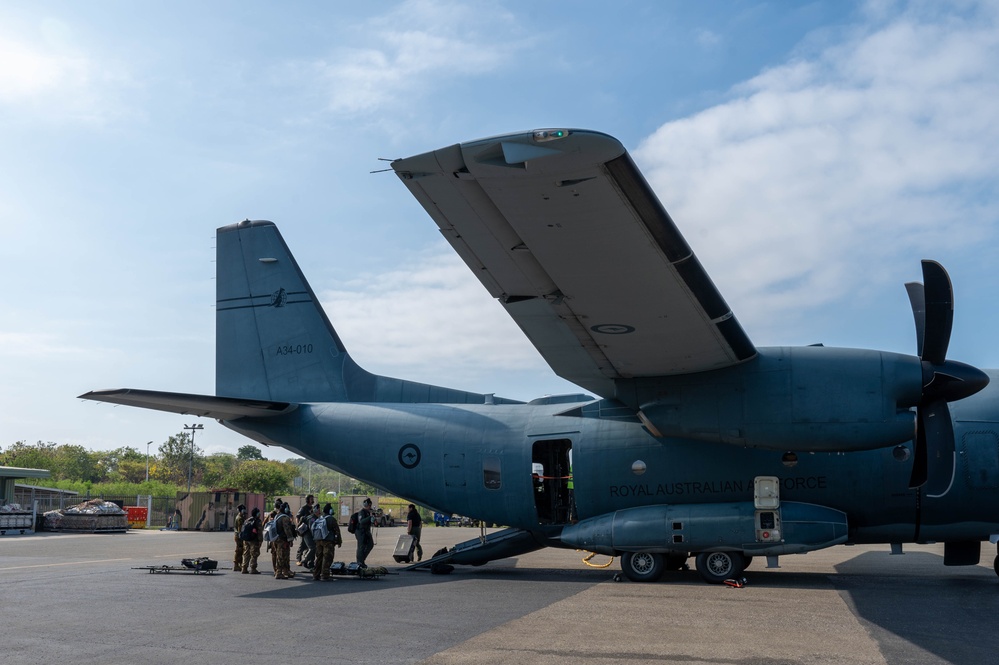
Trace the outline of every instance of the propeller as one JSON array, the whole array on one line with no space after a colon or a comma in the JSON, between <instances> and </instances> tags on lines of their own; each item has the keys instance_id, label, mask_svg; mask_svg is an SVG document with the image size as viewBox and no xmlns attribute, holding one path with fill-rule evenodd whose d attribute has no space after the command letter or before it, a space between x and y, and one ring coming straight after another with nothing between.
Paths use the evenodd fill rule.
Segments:
<instances>
[{"instance_id":1,"label":"propeller","mask_svg":"<svg viewBox=\"0 0 999 665\"><path fill-rule=\"evenodd\" d=\"M921 362L923 379L922 394L917 406L917 420L913 466L909 486L914 489L925 486L927 497L938 497L946 494L952 484L956 465L954 433L948 403L973 395L985 387L990 381L984 372L966 364L946 359L953 323L953 289L947 272L939 263L929 260L922 260L923 283L905 283L913 313L917 336L917 349Z\"/></svg>"}]
</instances>

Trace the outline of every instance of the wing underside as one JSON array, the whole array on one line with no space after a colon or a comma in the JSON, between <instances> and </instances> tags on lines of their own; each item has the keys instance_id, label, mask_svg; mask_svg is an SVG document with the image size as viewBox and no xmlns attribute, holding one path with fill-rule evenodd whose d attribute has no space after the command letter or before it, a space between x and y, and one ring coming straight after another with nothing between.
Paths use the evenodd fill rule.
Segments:
<instances>
[{"instance_id":1,"label":"wing underside","mask_svg":"<svg viewBox=\"0 0 999 665\"><path fill-rule=\"evenodd\" d=\"M721 368L755 356L755 348L624 148L616 139L596 132L561 130L516 134L457 145L393 162L393 168L492 296L499 300L557 374L599 395L613 398L615 379L681 374Z\"/></svg>"}]
</instances>

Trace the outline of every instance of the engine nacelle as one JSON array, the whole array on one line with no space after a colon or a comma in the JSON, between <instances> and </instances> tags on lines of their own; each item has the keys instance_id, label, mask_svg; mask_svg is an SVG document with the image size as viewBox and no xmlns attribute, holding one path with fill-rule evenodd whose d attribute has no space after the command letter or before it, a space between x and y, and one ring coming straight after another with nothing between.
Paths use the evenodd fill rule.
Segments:
<instances>
[{"instance_id":1,"label":"engine nacelle","mask_svg":"<svg viewBox=\"0 0 999 665\"><path fill-rule=\"evenodd\" d=\"M653 434L775 450L816 451L849 451L888 447L913 439L916 415L911 409L920 399L923 377L918 357L875 351L818 347L762 348L754 360L722 370L636 382L636 402L640 407L640 416Z\"/></svg>"}]
</instances>

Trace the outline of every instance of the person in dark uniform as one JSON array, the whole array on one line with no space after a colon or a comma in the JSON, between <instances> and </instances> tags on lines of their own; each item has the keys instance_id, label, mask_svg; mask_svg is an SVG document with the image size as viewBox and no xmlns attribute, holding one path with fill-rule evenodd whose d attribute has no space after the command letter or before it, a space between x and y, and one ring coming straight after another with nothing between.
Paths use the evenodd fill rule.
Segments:
<instances>
[{"instance_id":1,"label":"person in dark uniform","mask_svg":"<svg viewBox=\"0 0 999 665\"><path fill-rule=\"evenodd\" d=\"M417 561L422 561L423 551L420 541L422 530L422 519L414 504L409 504L407 516L407 533L413 537L413 544L410 552L412 552L414 547L417 554Z\"/></svg>"},{"instance_id":2,"label":"person in dark uniform","mask_svg":"<svg viewBox=\"0 0 999 665\"><path fill-rule=\"evenodd\" d=\"M356 561L362 569L367 567L365 562L366 558L374 546L372 531L373 514L372 511L372 502L370 498L366 498L363 502L362 507L358 514L358 525L355 533L355 537L357 541L356 554Z\"/></svg>"},{"instance_id":3,"label":"person in dark uniform","mask_svg":"<svg viewBox=\"0 0 999 665\"><path fill-rule=\"evenodd\" d=\"M299 510L296 516L297 517L296 526L308 522L313 515L315 496L310 494L306 498L306 502ZM313 547L311 536L307 537L303 536L297 551L296 558L296 565L303 566L310 547Z\"/></svg>"}]
</instances>

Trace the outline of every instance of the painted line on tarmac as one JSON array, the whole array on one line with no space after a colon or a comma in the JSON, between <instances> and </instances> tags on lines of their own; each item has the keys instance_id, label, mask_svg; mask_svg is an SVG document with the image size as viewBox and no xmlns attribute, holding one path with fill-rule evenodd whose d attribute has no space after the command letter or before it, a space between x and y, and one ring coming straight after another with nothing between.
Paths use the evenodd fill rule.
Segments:
<instances>
[{"instance_id":1,"label":"painted line on tarmac","mask_svg":"<svg viewBox=\"0 0 999 665\"><path fill-rule=\"evenodd\" d=\"M6 567L0 567L0 571L15 570L38 568L55 567L73 565L89 564L106 563L120 561L134 561L134 558L122 558L120 559L111 559L89 560L69 562L30 565Z\"/></svg>"}]
</instances>

